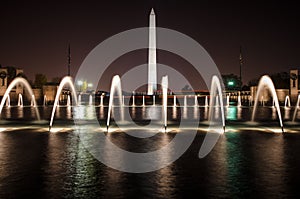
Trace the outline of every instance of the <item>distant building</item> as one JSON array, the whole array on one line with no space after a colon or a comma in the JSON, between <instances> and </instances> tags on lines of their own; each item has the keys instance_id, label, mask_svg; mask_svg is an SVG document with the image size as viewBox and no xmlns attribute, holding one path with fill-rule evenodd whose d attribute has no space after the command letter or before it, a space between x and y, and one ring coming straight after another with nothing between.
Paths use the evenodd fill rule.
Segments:
<instances>
[{"instance_id":1,"label":"distant building","mask_svg":"<svg viewBox=\"0 0 300 199\"><path fill-rule=\"evenodd\" d=\"M296 102L297 98L299 91L299 84L298 77L299 79L298 69L293 69L291 70L290 71L290 90L291 100Z\"/></svg>"},{"instance_id":2,"label":"distant building","mask_svg":"<svg viewBox=\"0 0 300 199\"><path fill-rule=\"evenodd\" d=\"M42 92L45 97L46 95L46 101L52 103L54 102L56 94L59 84L57 83L48 83L44 85L43 84Z\"/></svg>"},{"instance_id":3,"label":"distant building","mask_svg":"<svg viewBox=\"0 0 300 199\"><path fill-rule=\"evenodd\" d=\"M6 66L8 67L0 67L0 96L2 96L4 95L6 91L8 86L15 77L24 76L23 71L23 69L17 68L10 66ZM23 94L23 85L19 84L21 85L18 85L11 91L10 96L11 98L18 97L16 96L20 93Z\"/></svg>"}]
</instances>

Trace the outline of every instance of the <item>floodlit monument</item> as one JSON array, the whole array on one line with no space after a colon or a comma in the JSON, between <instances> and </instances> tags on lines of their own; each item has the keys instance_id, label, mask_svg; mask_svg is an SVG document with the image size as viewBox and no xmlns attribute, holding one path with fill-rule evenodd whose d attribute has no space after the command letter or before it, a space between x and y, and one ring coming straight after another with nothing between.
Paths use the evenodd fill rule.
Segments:
<instances>
[{"instance_id":1,"label":"floodlit monument","mask_svg":"<svg viewBox=\"0 0 300 199\"><path fill-rule=\"evenodd\" d=\"M149 40L148 59L148 95L153 95L157 88L157 75L156 52L156 34L155 15L153 7L152 9L149 18Z\"/></svg>"}]
</instances>

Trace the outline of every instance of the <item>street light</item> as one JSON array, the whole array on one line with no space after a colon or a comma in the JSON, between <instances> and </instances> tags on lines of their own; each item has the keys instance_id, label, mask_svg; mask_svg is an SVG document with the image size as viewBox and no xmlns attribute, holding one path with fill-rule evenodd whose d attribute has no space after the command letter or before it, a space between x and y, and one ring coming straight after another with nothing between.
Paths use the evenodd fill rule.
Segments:
<instances>
[{"instance_id":1,"label":"street light","mask_svg":"<svg viewBox=\"0 0 300 199\"><path fill-rule=\"evenodd\" d=\"M234 81L229 81L228 84L228 86L234 86L235 85Z\"/></svg>"}]
</instances>

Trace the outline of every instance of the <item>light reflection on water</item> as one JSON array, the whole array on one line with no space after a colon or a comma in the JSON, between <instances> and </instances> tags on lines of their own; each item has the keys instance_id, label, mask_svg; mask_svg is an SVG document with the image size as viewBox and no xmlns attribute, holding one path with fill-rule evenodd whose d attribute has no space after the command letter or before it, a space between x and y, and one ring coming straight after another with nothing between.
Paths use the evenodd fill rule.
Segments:
<instances>
[{"instance_id":1,"label":"light reflection on water","mask_svg":"<svg viewBox=\"0 0 300 199\"><path fill-rule=\"evenodd\" d=\"M72 130L55 133L41 132L34 129L21 129L0 132L0 198L19 197L60 198L93 198L97 197L112 198L132 198L136 197L159 198L189 198L194 196L216 198L214 197L233 198L255 197L262 198L289 197L299 197L299 190L296 185L300 183L300 158L299 154L300 144L300 134L264 134L253 131L241 130L234 132L229 130L221 137L211 153L203 159L198 159L198 153L205 134L202 132L197 135L195 140L186 153L178 160L169 166L154 172L142 174L133 174L120 172L107 167L95 159L84 147L81 143L78 136ZM123 133L118 132L106 134L114 143L123 148L132 151L145 152L158 149L167 144L173 139L174 134L159 134L150 139L141 139L133 138ZM201 120L205 120L208 109L201 107L195 111L195 107L186 108L186 114L183 108L177 108L169 107L169 120L176 120L176 116L180 115L181 111L189 117L193 118L196 111ZM1 117L14 118L20 118L20 113L28 119L35 119L34 109L27 107L12 107L4 111ZM227 120L247 121L252 109L232 107L228 106L226 114ZM139 120L141 116L156 118L146 109L136 107L130 109L132 117ZM66 107L59 107L56 116L57 120L71 120L72 114L71 109ZM272 119L273 112L271 108L266 107L262 110L258 109L261 114L256 118L265 120ZM99 107L97 114L101 119L105 119L107 108ZM91 109L79 109L85 118L92 118ZM44 118L50 117L51 107L40 109ZM171 152L167 154L161 154L157 161L168 159L172 155ZM108 147L105 156L109 158L115 158L110 156L110 151ZM121 157L117 158L120 163L126 161ZM161 119L161 114L157 114L157 119ZM284 114L290 115L293 111ZM8 110L11 114L7 115Z\"/></svg>"}]
</instances>

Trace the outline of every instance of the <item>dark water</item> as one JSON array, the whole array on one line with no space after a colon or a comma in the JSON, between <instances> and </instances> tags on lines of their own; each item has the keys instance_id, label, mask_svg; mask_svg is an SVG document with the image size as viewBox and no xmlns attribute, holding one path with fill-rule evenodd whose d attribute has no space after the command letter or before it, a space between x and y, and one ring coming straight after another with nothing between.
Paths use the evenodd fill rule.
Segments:
<instances>
[{"instance_id":1,"label":"dark water","mask_svg":"<svg viewBox=\"0 0 300 199\"><path fill-rule=\"evenodd\" d=\"M12 128L14 120L9 123L10 129L0 132L0 198L19 198L23 197L52 198L196 198L271 198L300 197L299 187L300 181L300 134L296 133L277 134L265 133L261 131L250 130L228 131L221 137L211 153L203 159L198 159L198 153L206 133L199 131L193 143L181 158L170 165L157 171L141 174L124 173L107 167L94 158L82 145L79 138L73 130L55 133L51 133L37 128ZM111 133L109 137L121 147L129 146L135 144L136 140L122 133ZM161 144L160 139L171 140L175 134L160 134L157 138L157 145ZM56 123L60 124L68 120L65 110L60 113L63 117L57 119ZM249 113L242 113L244 118L249 118ZM31 119L31 111L24 113ZM48 118L46 110L43 117ZM1 124L3 128L9 124ZM10 113L17 117L17 113ZM234 117L232 121L238 121Z\"/></svg>"}]
</instances>

